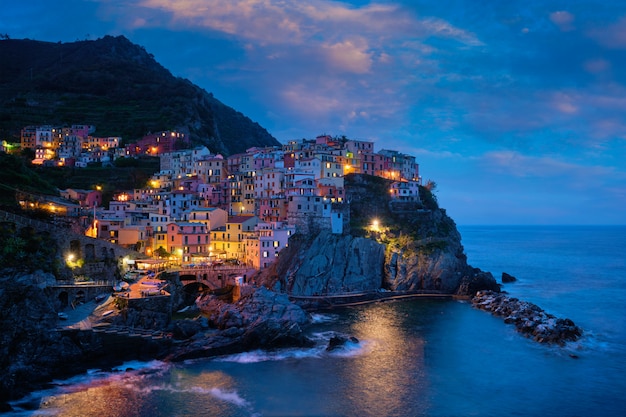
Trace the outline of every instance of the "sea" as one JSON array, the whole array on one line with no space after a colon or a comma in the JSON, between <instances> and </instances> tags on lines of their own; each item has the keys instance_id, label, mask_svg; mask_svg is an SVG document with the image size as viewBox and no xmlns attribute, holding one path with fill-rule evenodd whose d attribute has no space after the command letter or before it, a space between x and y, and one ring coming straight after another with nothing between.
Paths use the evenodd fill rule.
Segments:
<instances>
[{"instance_id":1,"label":"sea","mask_svg":"<svg viewBox=\"0 0 626 417\"><path fill-rule=\"evenodd\" d=\"M94 371L66 380L59 380L50 388L12 403L16 411L8 414L28 416L238 416L495 416L626 416L626 226L459 226L469 264L493 273L499 281L503 271L517 277L517 282L502 285L509 295L537 304L547 312L573 321L585 331L582 339L562 347L540 344L517 333L513 326L487 312L473 308L467 301L415 300L385 302L315 313L308 334L318 342L313 348L260 351L181 363L129 362L111 372ZM356 337L340 349L328 352L325 347L333 334Z\"/></svg>"}]
</instances>

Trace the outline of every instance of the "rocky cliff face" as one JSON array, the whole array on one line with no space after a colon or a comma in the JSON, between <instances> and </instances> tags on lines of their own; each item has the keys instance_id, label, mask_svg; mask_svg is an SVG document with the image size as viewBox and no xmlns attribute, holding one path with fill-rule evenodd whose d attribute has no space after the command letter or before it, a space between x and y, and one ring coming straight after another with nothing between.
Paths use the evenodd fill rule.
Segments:
<instances>
[{"instance_id":1,"label":"rocky cliff face","mask_svg":"<svg viewBox=\"0 0 626 417\"><path fill-rule=\"evenodd\" d=\"M193 329L193 322L178 322L176 327L187 327L184 341L180 341L175 350L166 359L173 361L178 361L222 354L228 354L263 348L267 349L298 346L310 346L314 343L304 335L301 327L309 323L309 316L303 309L291 303L286 295L273 292L263 287L255 288L248 286L242 289L241 299L235 303L226 302L212 295L201 296L196 302L196 306L207 319L206 329L196 323Z\"/></svg>"},{"instance_id":2,"label":"rocky cliff face","mask_svg":"<svg viewBox=\"0 0 626 417\"><path fill-rule=\"evenodd\" d=\"M263 272L257 279L261 283L296 296L328 295L340 293L374 291L382 288L393 291L427 291L470 295L481 289L500 290L492 275L474 268L468 264L455 223L437 203L431 192L423 188L420 201L401 203L391 201L388 192L390 181L363 175L346 176L346 191L350 206L351 227L350 234L338 235L323 232L316 236L294 239L273 267ZM371 226L374 219L378 222L376 227Z\"/></svg>"},{"instance_id":3,"label":"rocky cliff face","mask_svg":"<svg viewBox=\"0 0 626 417\"><path fill-rule=\"evenodd\" d=\"M67 362L68 369L74 359L81 353L79 348L59 333L52 331L56 326L58 318L51 302L44 292L45 283L50 280L54 281L54 276L38 272L31 274L20 274L3 271L0 276L0 403L10 395L24 388L23 384L25 380L35 383L43 381L59 369L59 363Z\"/></svg>"},{"instance_id":4,"label":"rocky cliff face","mask_svg":"<svg viewBox=\"0 0 626 417\"><path fill-rule=\"evenodd\" d=\"M311 240L304 240L297 243L292 248L281 255L278 269L274 269L267 277L276 289L283 290L293 295L306 296L366 291L382 287L384 275L382 270L385 258L385 246L373 240L345 235L334 235L326 231L321 233Z\"/></svg>"},{"instance_id":5,"label":"rocky cliff face","mask_svg":"<svg viewBox=\"0 0 626 417\"><path fill-rule=\"evenodd\" d=\"M421 239L403 238L394 239L387 247L385 262L385 287L394 291L404 291L427 290L442 291L446 293L453 293L458 289L461 279L470 273L461 242L461 237L451 219L442 210L435 210L426 212L416 213L415 217L424 224L435 225L432 236ZM446 233L442 233L438 228L445 228Z\"/></svg>"}]
</instances>

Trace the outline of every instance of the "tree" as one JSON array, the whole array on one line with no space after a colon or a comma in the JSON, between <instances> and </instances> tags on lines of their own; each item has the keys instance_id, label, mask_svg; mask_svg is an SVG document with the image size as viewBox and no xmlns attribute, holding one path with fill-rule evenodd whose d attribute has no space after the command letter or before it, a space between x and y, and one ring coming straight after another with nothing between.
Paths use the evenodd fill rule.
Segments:
<instances>
[{"instance_id":1,"label":"tree","mask_svg":"<svg viewBox=\"0 0 626 417\"><path fill-rule=\"evenodd\" d=\"M436 189L437 185L434 181L429 179L424 187L429 191L433 191Z\"/></svg>"},{"instance_id":2,"label":"tree","mask_svg":"<svg viewBox=\"0 0 626 417\"><path fill-rule=\"evenodd\" d=\"M154 254L160 258L166 258L170 257L170 253L165 250L161 245L159 248L154 251Z\"/></svg>"}]
</instances>

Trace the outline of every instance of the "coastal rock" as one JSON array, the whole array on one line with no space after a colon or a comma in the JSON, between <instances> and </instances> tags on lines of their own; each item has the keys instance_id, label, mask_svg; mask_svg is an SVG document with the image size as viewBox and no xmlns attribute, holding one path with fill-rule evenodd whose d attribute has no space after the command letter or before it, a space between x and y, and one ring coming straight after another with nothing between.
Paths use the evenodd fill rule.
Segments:
<instances>
[{"instance_id":1,"label":"coastal rock","mask_svg":"<svg viewBox=\"0 0 626 417\"><path fill-rule=\"evenodd\" d=\"M198 321L192 320L177 320L173 325L172 333L175 339L187 339L193 336L199 332L203 330L202 324Z\"/></svg>"},{"instance_id":2,"label":"coastal rock","mask_svg":"<svg viewBox=\"0 0 626 417\"><path fill-rule=\"evenodd\" d=\"M243 287L241 300L233 304L223 301L214 296L201 297L197 301L197 305L204 315L208 316L209 323L215 330L196 333L193 337L181 343L166 359L176 361L217 355L237 353L254 349L294 346L312 346L314 343L304 335L301 326L310 322L309 315L297 305L291 303L286 295L273 292L263 287L256 288Z\"/></svg>"},{"instance_id":3,"label":"coastal rock","mask_svg":"<svg viewBox=\"0 0 626 417\"><path fill-rule=\"evenodd\" d=\"M340 335L335 334L331 338L326 348L327 352L333 351L343 346L349 342L357 344L360 343L356 337L347 337Z\"/></svg>"},{"instance_id":4,"label":"coastal rock","mask_svg":"<svg viewBox=\"0 0 626 417\"><path fill-rule=\"evenodd\" d=\"M273 276L278 280L278 287L292 295L305 296L333 294L374 290L381 287L383 280L383 267L385 255L385 246L370 239L345 235L336 235L325 230L309 241L294 242L282 253L278 265L263 274Z\"/></svg>"},{"instance_id":5,"label":"coastal rock","mask_svg":"<svg viewBox=\"0 0 626 417\"><path fill-rule=\"evenodd\" d=\"M581 328L575 325L573 320L558 318L546 312L538 306L529 302L521 301L516 298L511 298L503 294L490 291L479 291L472 299L472 304L477 308L488 311L497 316L504 317L505 323L515 325L517 331L538 342L562 345L570 341L576 341L581 337L583 332Z\"/></svg>"},{"instance_id":6,"label":"coastal rock","mask_svg":"<svg viewBox=\"0 0 626 417\"><path fill-rule=\"evenodd\" d=\"M505 272L502 272L502 278L501 276L502 283L509 283L517 281L516 277L513 276Z\"/></svg>"},{"instance_id":7,"label":"coastal rock","mask_svg":"<svg viewBox=\"0 0 626 417\"><path fill-rule=\"evenodd\" d=\"M275 320L279 322L293 322L301 325L309 322L309 317L307 313L295 304L291 303L286 295L273 292L264 287L255 288L247 287L251 292L242 291L242 298L236 303L228 303L213 296L203 297L197 301L197 306L209 319L210 324L219 329L226 329L232 327L245 327L259 321L268 320Z\"/></svg>"},{"instance_id":8,"label":"coastal rock","mask_svg":"<svg viewBox=\"0 0 626 417\"><path fill-rule=\"evenodd\" d=\"M474 296L479 291L491 291L497 293L501 292L500 286L490 272L486 272L479 269L470 267L467 272L463 277L456 292L457 295L470 296Z\"/></svg>"},{"instance_id":9,"label":"coastal rock","mask_svg":"<svg viewBox=\"0 0 626 417\"><path fill-rule=\"evenodd\" d=\"M78 350L66 342L61 335L51 331L57 326L58 317L51 302L40 285L41 277L39 273L31 274L9 273L5 271L0 278L1 295L0 300L0 402L28 387L23 386L24 382L35 384L47 379L51 373L50 365L55 363L58 358L63 356L72 357Z\"/></svg>"},{"instance_id":10,"label":"coastal rock","mask_svg":"<svg viewBox=\"0 0 626 417\"><path fill-rule=\"evenodd\" d=\"M468 274L468 267L461 243L461 238L452 220L441 210L433 210L424 212L415 213L409 217L406 213L402 218L403 223L416 223L411 227L419 231L418 236L431 236L421 239L399 239L388 246L385 267L385 288L395 291L431 290L452 293L457 289L463 276Z\"/></svg>"}]
</instances>

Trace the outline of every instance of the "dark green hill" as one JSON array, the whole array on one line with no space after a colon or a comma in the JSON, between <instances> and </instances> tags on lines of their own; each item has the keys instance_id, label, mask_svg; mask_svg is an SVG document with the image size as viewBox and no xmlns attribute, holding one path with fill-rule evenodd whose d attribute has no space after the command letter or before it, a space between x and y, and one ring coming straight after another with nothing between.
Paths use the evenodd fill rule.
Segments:
<instances>
[{"instance_id":1,"label":"dark green hill","mask_svg":"<svg viewBox=\"0 0 626 417\"><path fill-rule=\"evenodd\" d=\"M124 37L106 36L98 40L61 43L8 39L0 40L0 139L19 140L20 129L27 125L50 124L60 125L89 124L97 126L97 136L122 136L124 143L135 141L147 133L165 130L176 130L188 133L193 143L207 145L212 152L228 155L241 152L252 146L280 145L278 141L263 128L239 112L223 104L211 94L184 79L175 77L163 67L142 47L134 44Z\"/></svg>"}]
</instances>

